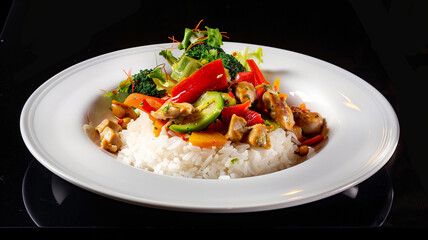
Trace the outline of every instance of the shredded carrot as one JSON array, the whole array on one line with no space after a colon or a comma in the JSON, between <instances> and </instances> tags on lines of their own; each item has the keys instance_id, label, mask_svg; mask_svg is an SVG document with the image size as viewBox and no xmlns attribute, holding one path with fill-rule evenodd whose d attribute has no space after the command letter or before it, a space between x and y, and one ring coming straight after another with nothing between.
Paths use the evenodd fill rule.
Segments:
<instances>
[{"instance_id":1,"label":"shredded carrot","mask_svg":"<svg viewBox=\"0 0 428 240\"><path fill-rule=\"evenodd\" d=\"M174 42L178 43L182 43L181 42L175 39L173 35L172 37L167 37Z\"/></svg>"},{"instance_id":2,"label":"shredded carrot","mask_svg":"<svg viewBox=\"0 0 428 240\"><path fill-rule=\"evenodd\" d=\"M193 29L192 30L192 31L196 31L199 32L200 30L199 31L199 26L203 20L202 18L198 23L196 27Z\"/></svg>"},{"instance_id":3,"label":"shredded carrot","mask_svg":"<svg viewBox=\"0 0 428 240\"><path fill-rule=\"evenodd\" d=\"M132 92L134 92L134 82L132 81L131 74L132 69L131 67L127 73L123 68L124 73L126 74L128 78L123 83L118 86L121 87L127 83L129 81L131 81L132 88Z\"/></svg>"},{"instance_id":4,"label":"shredded carrot","mask_svg":"<svg viewBox=\"0 0 428 240\"><path fill-rule=\"evenodd\" d=\"M204 40L208 38L208 36L203 36L205 37L198 38L197 41L199 41Z\"/></svg>"},{"instance_id":5,"label":"shredded carrot","mask_svg":"<svg viewBox=\"0 0 428 240\"><path fill-rule=\"evenodd\" d=\"M188 50L196 45L204 43L205 42L196 42L191 45L189 47L183 54L185 54Z\"/></svg>"}]
</instances>

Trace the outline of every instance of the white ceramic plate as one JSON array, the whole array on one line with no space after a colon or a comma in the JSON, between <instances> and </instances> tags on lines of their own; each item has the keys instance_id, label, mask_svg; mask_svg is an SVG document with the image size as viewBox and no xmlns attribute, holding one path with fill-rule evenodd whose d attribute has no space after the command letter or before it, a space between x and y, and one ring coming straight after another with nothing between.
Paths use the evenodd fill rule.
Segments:
<instances>
[{"instance_id":1,"label":"white ceramic plate","mask_svg":"<svg viewBox=\"0 0 428 240\"><path fill-rule=\"evenodd\" d=\"M156 44L122 50L99 56L77 64L59 73L47 81L34 92L25 105L22 111L20 124L22 136L27 147L38 161L55 174L72 183L83 188L108 197L135 204L160 208L188 211L211 212L238 212L257 211L289 207L315 201L343 191L365 180L379 170L392 156L399 139L399 124L394 111L388 102L377 90L360 78L340 68L326 62L301 54L280 49L263 46L264 58L262 69L267 80L281 79L281 92L289 94L288 103L292 105L305 102L309 109L319 112L326 118L330 129L329 140L324 148L307 161L291 168L265 175L240 179L220 180L191 179L159 175L126 165L100 149L89 139L81 127L87 122L88 115L97 117L107 110L99 106L103 93L100 89L110 90L116 88L119 82L126 77L122 70L132 68L134 72L141 69L152 68L165 61L156 53L171 44ZM224 51L240 50L247 46L252 50L257 49L258 45L225 42ZM178 51L174 55L179 56Z\"/></svg>"}]
</instances>

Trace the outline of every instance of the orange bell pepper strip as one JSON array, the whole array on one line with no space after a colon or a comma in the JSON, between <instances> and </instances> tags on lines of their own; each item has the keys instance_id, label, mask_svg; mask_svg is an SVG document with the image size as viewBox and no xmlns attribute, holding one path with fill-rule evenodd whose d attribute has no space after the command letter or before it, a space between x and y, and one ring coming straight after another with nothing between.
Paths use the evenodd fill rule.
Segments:
<instances>
[{"instance_id":1,"label":"orange bell pepper strip","mask_svg":"<svg viewBox=\"0 0 428 240\"><path fill-rule=\"evenodd\" d=\"M226 137L222 134L218 132L214 131L206 130L207 131L196 132L192 132L189 138L189 141L192 145L197 146L204 148L210 148L214 146L216 147L220 147L225 145L227 141Z\"/></svg>"},{"instance_id":2,"label":"orange bell pepper strip","mask_svg":"<svg viewBox=\"0 0 428 240\"><path fill-rule=\"evenodd\" d=\"M166 101L166 100L138 93L132 93L125 99L124 104L137 108L145 112L150 115L151 110L155 111L161 107Z\"/></svg>"}]
</instances>

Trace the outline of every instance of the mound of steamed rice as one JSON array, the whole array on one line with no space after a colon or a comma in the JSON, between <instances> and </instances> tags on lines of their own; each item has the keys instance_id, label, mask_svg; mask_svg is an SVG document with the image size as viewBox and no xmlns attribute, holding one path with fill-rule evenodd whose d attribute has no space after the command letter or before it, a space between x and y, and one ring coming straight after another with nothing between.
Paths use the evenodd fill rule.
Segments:
<instances>
[{"instance_id":1,"label":"mound of steamed rice","mask_svg":"<svg viewBox=\"0 0 428 240\"><path fill-rule=\"evenodd\" d=\"M125 163L141 169L165 175L195 178L214 179L219 178L223 179L247 177L265 174L288 168L296 164L298 160L298 156L294 152L298 146L292 140L292 135L287 135L283 129L277 129L269 134L271 142L271 149L265 149L257 147L252 147L248 144L242 143L231 143L229 140L223 147L215 148L201 148L193 145L189 142L183 141L179 136L168 137L167 130L163 129L159 137L154 137L152 121L143 112L138 119L129 123L127 129L120 132L120 135L123 142L122 150L118 153L118 158Z\"/></svg>"}]
</instances>

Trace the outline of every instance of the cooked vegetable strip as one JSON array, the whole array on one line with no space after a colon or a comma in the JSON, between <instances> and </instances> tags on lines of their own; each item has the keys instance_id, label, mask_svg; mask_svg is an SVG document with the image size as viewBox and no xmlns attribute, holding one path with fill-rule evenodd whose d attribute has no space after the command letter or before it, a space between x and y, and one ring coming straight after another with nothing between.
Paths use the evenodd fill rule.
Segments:
<instances>
[{"instance_id":1,"label":"cooked vegetable strip","mask_svg":"<svg viewBox=\"0 0 428 240\"><path fill-rule=\"evenodd\" d=\"M269 82L265 80L265 79L262 73L257 65L257 63L252 59L247 59L247 62L251 70L255 75L256 82L256 86L260 84L269 84Z\"/></svg>"},{"instance_id":2,"label":"cooked vegetable strip","mask_svg":"<svg viewBox=\"0 0 428 240\"><path fill-rule=\"evenodd\" d=\"M153 132L155 137L157 137L159 136L163 126L167 124L169 122L161 120L160 120L153 117L149 114L148 113L148 117L153 121Z\"/></svg>"},{"instance_id":3,"label":"cooked vegetable strip","mask_svg":"<svg viewBox=\"0 0 428 240\"><path fill-rule=\"evenodd\" d=\"M317 135L313 137L302 142L301 145L306 145L310 146L315 144L319 142L325 138L321 135Z\"/></svg>"},{"instance_id":4,"label":"cooked vegetable strip","mask_svg":"<svg viewBox=\"0 0 428 240\"><path fill-rule=\"evenodd\" d=\"M253 86L257 86L259 84L256 84L255 80L255 76L253 72L249 71L244 71L246 72L241 72L237 74L235 79L235 83L242 82L248 82L252 84Z\"/></svg>"},{"instance_id":5,"label":"cooked vegetable strip","mask_svg":"<svg viewBox=\"0 0 428 240\"><path fill-rule=\"evenodd\" d=\"M173 73L172 71L171 77L178 82L188 77L203 66L203 64L197 60L194 59L186 56L182 56L180 59L174 66Z\"/></svg>"},{"instance_id":6,"label":"cooked vegetable strip","mask_svg":"<svg viewBox=\"0 0 428 240\"><path fill-rule=\"evenodd\" d=\"M196 110L194 113L186 117L179 123L174 124L169 127L172 130L176 132L184 133L201 131L203 130L214 121L215 121L222 111L224 106L224 101L220 93L215 91L207 91L194 103L194 107Z\"/></svg>"},{"instance_id":7,"label":"cooked vegetable strip","mask_svg":"<svg viewBox=\"0 0 428 240\"><path fill-rule=\"evenodd\" d=\"M238 116L242 116L251 104L251 101L247 100L249 101L247 101L243 103L234 105L235 106L224 107L222 113L221 112L221 117L223 121L226 125L228 125L233 115L235 114Z\"/></svg>"},{"instance_id":8,"label":"cooked vegetable strip","mask_svg":"<svg viewBox=\"0 0 428 240\"><path fill-rule=\"evenodd\" d=\"M193 144L192 145L201 147L206 148L216 147L220 147L226 144L227 140L225 136L219 132L207 130L207 131L196 132L192 132L189 138L189 142Z\"/></svg>"},{"instance_id":9,"label":"cooked vegetable strip","mask_svg":"<svg viewBox=\"0 0 428 240\"><path fill-rule=\"evenodd\" d=\"M153 110L159 109L155 107L159 107L162 105L166 102L166 100L138 93L134 93L132 94L131 94L125 99L124 104L133 107L137 108L147 113L150 113L152 109ZM144 104L143 100L146 100L146 103L150 104L150 107L151 108L146 108L149 106L144 106ZM147 100L151 100L151 104L147 101ZM156 102L160 104L155 104Z\"/></svg>"},{"instance_id":10,"label":"cooked vegetable strip","mask_svg":"<svg viewBox=\"0 0 428 240\"><path fill-rule=\"evenodd\" d=\"M219 59L208 64L201 68L189 77L183 80L174 87L171 92L171 96L172 102L185 102L192 103L201 96L204 92L209 91L214 91L223 90L227 88L228 84L223 66L222 61Z\"/></svg>"},{"instance_id":11,"label":"cooked vegetable strip","mask_svg":"<svg viewBox=\"0 0 428 240\"><path fill-rule=\"evenodd\" d=\"M251 126L255 124L260 123L264 124L264 122L260 114L256 112L249 109L251 102L250 100L247 101L241 104L233 105L235 106L224 107L224 108L221 115L222 119L225 123L229 124L230 120L231 119L233 114L235 114L245 119L247 123L248 126Z\"/></svg>"}]
</instances>

